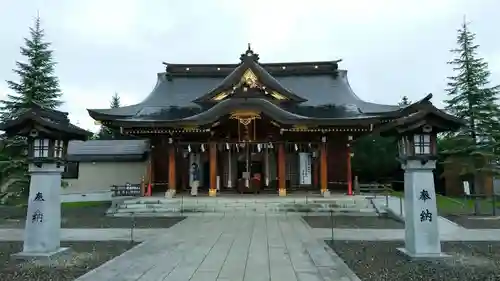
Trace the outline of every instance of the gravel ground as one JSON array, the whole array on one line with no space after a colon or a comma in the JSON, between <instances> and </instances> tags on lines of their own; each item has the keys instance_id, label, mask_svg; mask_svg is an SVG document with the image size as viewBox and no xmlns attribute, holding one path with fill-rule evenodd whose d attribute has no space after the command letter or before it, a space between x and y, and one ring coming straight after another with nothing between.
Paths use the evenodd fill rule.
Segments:
<instances>
[{"instance_id":1,"label":"gravel ground","mask_svg":"<svg viewBox=\"0 0 500 281\"><path fill-rule=\"evenodd\" d=\"M18 252L22 250L22 242L0 242L0 261L2 265L0 268L0 280L19 281L36 281L34 280L44 281L48 280L55 281L71 281L111 259L125 252L135 245L128 242L115 242L82 242L60 243L64 247L70 247L71 251L68 255L62 256L53 261L42 263L34 261L17 261L11 260L10 255Z\"/></svg>"},{"instance_id":2,"label":"gravel ground","mask_svg":"<svg viewBox=\"0 0 500 281\"><path fill-rule=\"evenodd\" d=\"M395 248L404 246L404 242L375 241L335 241L333 245L329 240L328 243L334 250L358 276L362 281L427 281L431 280L440 281L495 281L500 280L500 242L442 242L442 251L453 256L449 259L436 261L410 261Z\"/></svg>"},{"instance_id":3,"label":"gravel ground","mask_svg":"<svg viewBox=\"0 0 500 281\"><path fill-rule=\"evenodd\" d=\"M333 223L333 228L358 228L381 229L404 229L404 224L395 220L388 218L384 217L372 216L303 216L304 220L313 228L331 228Z\"/></svg>"},{"instance_id":4,"label":"gravel ground","mask_svg":"<svg viewBox=\"0 0 500 281\"><path fill-rule=\"evenodd\" d=\"M80 207L74 207L62 208L61 228L131 228L134 221L129 217L114 217L106 216L105 213L108 207L103 205L104 206ZM24 228L24 224L26 212L25 208L12 207L4 208L0 211L4 211L0 220L0 228ZM135 228L168 228L183 220L186 217L135 217Z\"/></svg>"},{"instance_id":5,"label":"gravel ground","mask_svg":"<svg viewBox=\"0 0 500 281\"><path fill-rule=\"evenodd\" d=\"M447 215L446 218L466 228L471 229L500 229L500 217L496 217L488 216L484 217L480 216L465 216L451 215Z\"/></svg>"}]
</instances>

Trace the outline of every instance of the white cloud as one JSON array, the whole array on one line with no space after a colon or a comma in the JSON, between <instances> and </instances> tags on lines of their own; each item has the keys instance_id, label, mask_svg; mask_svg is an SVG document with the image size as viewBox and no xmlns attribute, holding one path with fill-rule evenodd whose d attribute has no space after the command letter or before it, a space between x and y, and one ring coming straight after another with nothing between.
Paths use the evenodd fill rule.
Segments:
<instances>
[{"instance_id":1,"label":"white cloud","mask_svg":"<svg viewBox=\"0 0 500 281\"><path fill-rule=\"evenodd\" d=\"M191 0L175 1L153 0L144 1L136 0L91 0L81 1L40 0L31 2L10 0L9 8L12 12L0 11L0 35L8 43L0 47L0 79L14 79L11 69L19 55L18 45L28 32L27 27L39 7L48 39L53 43L55 59L59 62L56 72L60 79L66 105L62 108L71 112L71 120L87 128L96 128L87 113L86 108L107 108L112 94L118 91L124 104L136 103L145 98L154 85L157 72L162 70L161 62L196 63L236 62L248 43L259 53L263 62L276 61L302 61L344 59L340 67L348 69L351 85L359 96L366 100L384 103L395 103L405 94L415 101L431 91L435 94L435 104L443 98L446 76L452 75L451 68L445 63L452 57L448 50L454 46L455 32L466 12L478 36L479 42L484 49L495 81L500 81L500 42L495 41L496 33L494 26L500 25L500 20L495 13L500 7L497 0L468 1L464 0L423 0L416 1L387 0L365 1L325 0L291 1L277 0L225 0L211 1ZM0 97L6 90L4 83L0 83Z\"/></svg>"},{"instance_id":2,"label":"white cloud","mask_svg":"<svg viewBox=\"0 0 500 281\"><path fill-rule=\"evenodd\" d=\"M0 84L0 100L2 100L6 98L8 93L10 93L11 90L4 84Z\"/></svg>"},{"instance_id":3,"label":"white cloud","mask_svg":"<svg viewBox=\"0 0 500 281\"><path fill-rule=\"evenodd\" d=\"M136 32L135 26L139 20L138 1L124 0L109 0L105 1L74 1L66 5L67 9L63 20L65 28L72 33L75 38L82 36L87 39L91 38L99 43L109 43L117 40L121 42L127 38L130 33Z\"/></svg>"},{"instance_id":4,"label":"white cloud","mask_svg":"<svg viewBox=\"0 0 500 281\"><path fill-rule=\"evenodd\" d=\"M84 88L78 87L71 85L61 85L61 87L64 91L63 99L65 103L61 106L61 110L71 113L69 115L71 122L89 130L96 131L100 128L95 124L94 120L89 117L87 109L109 108L111 99L114 92L112 90L89 86ZM125 92L121 92L119 93L121 104L124 106L138 103L141 100L136 97L141 96Z\"/></svg>"}]
</instances>

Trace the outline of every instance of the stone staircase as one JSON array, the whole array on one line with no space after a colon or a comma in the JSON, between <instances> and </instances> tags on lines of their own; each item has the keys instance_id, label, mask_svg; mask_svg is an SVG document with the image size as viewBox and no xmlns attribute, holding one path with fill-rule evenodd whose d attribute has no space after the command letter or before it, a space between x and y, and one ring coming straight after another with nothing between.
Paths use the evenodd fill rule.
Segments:
<instances>
[{"instance_id":1,"label":"stone staircase","mask_svg":"<svg viewBox=\"0 0 500 281\"><path fill-rule=\"evenodd\" d=\"M317 213L326 214L326 213L358 215L377 215L376 211L370 201L370 200L363 196L349 196L339 195L326 198L318 196L296 196L278 197L274 195L267 196L265 195L241 195L243 196L196 197L182 196L178 196L174 198L150 197L144 197L125 200L117 204L108 210L108 215L119 216L168 216L198 214L215 213L238 213L245 214L255 213L259 214L268 213L305 213L312 214Z\"/></svg>"}]
</instances>

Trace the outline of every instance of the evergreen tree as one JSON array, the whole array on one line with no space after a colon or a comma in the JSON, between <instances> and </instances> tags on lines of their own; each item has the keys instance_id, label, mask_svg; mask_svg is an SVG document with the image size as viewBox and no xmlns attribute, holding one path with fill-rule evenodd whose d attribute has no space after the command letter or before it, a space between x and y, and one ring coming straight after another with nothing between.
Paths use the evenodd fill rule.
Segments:
<instances>
[{"instance_id":1,"label":"evergreen tree","mask_svg":"<svg viewBox=\"0 0 500 281\"><path fill-rule=\"evenodd\" d=\"M354 155L352 159L352 168L359 177L359 181L368 182L379 181L379 180L393 178L400 166L400 164L397 159L398 151L396 139L392 137L384 137L373 135L367 135L356 140L353 146L353 150Z\"/></svg>"},{"instance_id":2,"label":"evergreen tree","mask_svg":"<svg viewBox=\"0 0 500 281\"><path fill-rule=\"evenodd\" d=\"M101 125L101 127L97 137L99 139L115 139L120 138L120 134L114 130L103 125ZM119 95L115 92L115 93L112 97L110 104L110 108L119 108L120 106L120 99Z\"/></svg>"},{"instance_id":3,"label":"evergreen tree","mask_svg":"<svg viewBox=\"0 0 500 281\"><path fill-rule=\"evenodd\" d=\"M120 102L120 98L118 94L115 91L115 93L112 97L110 104L110 108L119 108L121 106Z\"/></svg>"},{"instance_id":4,"label":"evergreen tree","mask_svg":"<svg viewBox=\"0 0 500 281\"><path fill-rule=\"evenodd\" d=\"M456 56L450 63L457 76L449 77L447 92L449 99L445 100L447 111L463 120L467 124L460 131L448 134L443 141L443 146L447 148L443 152L454 165L461 165L461 174L472 176L474 180L475 193L481 193L482 187L481 179L483 175L497 172L496 165L491 165L496 159L495 140L499 135L499 118L500 110L497 104L497 96L500 86L491 86L489 82L490 75L487 62L477 56L478 45L474 43L475 34L469 30L468 24L465 20L458 32L457 41L458 47L450 51Z\"/></svg>"},{"instance_id":5,"label":"evergreen tree","mask_svg":"<svg viewBox=\"0 0 500 281\"><path fill-rule=\"evenodd\" d=\"M0 101L0 105L1 121L4 122L14 117L33 103L53 109L57 108L62 103L59 99L61 96L58 80L54 73L54 69L55 63L53 59L52 52L49 48L51 44L44 41L44 31L41 27L40 18L36 17L34 26L30 28L30 37L25 39L25 46L19 48L26 61L16 61L17 69L12 70L19 76L18 82L14 81L7 81L8 86L13 92L7 95L5 100ZM0 185L8 182L17 189L14 192L22 191L27 192L28 181L27 172L26 151L27 147L25 139L20 137L7 137L3 134L0 138L2 145L0 156Z\"/></svg>"},{"instance_id":6,"label":"evergreen tree","mask_svg":"<svg viewBox=\"0 0 500 281\"><path fill-rule=\"evenodd\" d=\"M3 120L9 119L16 115L18 111L29 106L33 102L45 107L54 109L63 103L59 100L62 94L59 88L59 83L57 78L54 74L54 67L56 63L53 59L53 52L49 48L52 43L44 42L44 31L41 27L40 18L36 17L34 27L30 27L30 38L25 38L25 46L21 47L21 53L26 59L26 61L16 61L17 69L12 70L19 75L19 82L11 81L7 81L8 86L14 93L8 94L6 100L1 101L1 111Z\"/></svg>"},{"instance_id":7,"label":"evergreen tree","mask_svg":"<svg viewBox=\"0 0 500 281\"><path fill-rule=\"evenodd\" d=\"M403 106L411 105L410 104L411 102L409 100L407 96L403 96L401 100L398 105Z\"/></svg>"}]
</instances>

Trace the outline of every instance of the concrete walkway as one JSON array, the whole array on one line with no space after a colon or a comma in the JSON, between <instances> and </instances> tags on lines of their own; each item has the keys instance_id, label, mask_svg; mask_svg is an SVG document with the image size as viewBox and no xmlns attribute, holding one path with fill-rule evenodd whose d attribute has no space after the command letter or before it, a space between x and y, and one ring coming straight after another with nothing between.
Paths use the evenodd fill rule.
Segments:
<instances>
[{"instance_id":1,"label":"concrete walkway","mask_svg":"<svg viewBox=\"0 0 500 281\"><path fill-rule=\"evenodd\" d=\"M141 242L165 233L169 229L157 229L153 228L143 229L134 229L132 234L130 229L114 228L101 228L97 229L61 229L61 241L130 241L132 236L134 241ZM23 241L23 235L24 229L0 229L0 241Z\"/></svg>"},{"instance_id":2,"label":"concrete walkway","mask_svg":"<svg viewBox=\"0 0 500 281\"><path fill-rule=\"evenodd\" d=\"M403 229L333 229L333 233L334 240L350 240L354 241L358 240L363 241L377 241L404 240L405 230ZM500 229L466 229L462 228L460 231L440 233L440 237L441 241L500 241ZM317 229L319 228L311 230L311 232L315 238L323 240L331 240L332 234L332 230L327 228Z\"/></svg>"},{"instance_id":3,"label":"concrete walkway","mask_svg":"<svg viewBox=\"0 0 500 281\"><path fill-rule=\"evenodd\" d=\"M393 215L404 221L405 216L405 212L404 199L399 197L389 196L387 202L386 201L385 197L379 197L371 199L376 209L380 211L386 209L390 209L386 211L391 211ZM464 228L453 222L439 215L438 220L438 225L440 233L453 233L464 229ZM389 205L386 208L386 203Z\"/></svg>"},{"instance_id":4,"label":"concrete walkway","mask_svg":"<svg viewBox=\"0 0 500 281\"><path fill-rule=\"evenodd\" d=\"M359 280L337 255L322 242L316 239L307 225L301 220L300 216L231 216L190 217L156 237L143 243L100 267L80 277L77 281L105 280L110 281L126 280L145 281L212 281L237 281L241 280L250 281L270 280L303 281L355 281Z\"/></svg>"},{"instance_id":5,"label":"concrete walkway","mask_svg":"<svg viewBox=\"0 0 500 281\"><path fill-rule=\"evenodd\" d=\"M130 241L131 237L130 229L111 228L105 229L61 229L61 241ZM357 229L333 228L334 240L356 240L367 241L390 240L404 240L404 229ZM440 233L440 239L443 241L500 241L500 229L467 229L461 228L459 231ZM170 229L153 229L134 229L133 236L133 240L140 242L155 238L162 235L166 235ZM0 229L0 241L23 241L23 229ZM330 240L332 235L332 230L329 228L316 228L309 230L312 236L321 240ZM211 217L204 217L207 219L211 218L217 220L222 219L220 215ZM250 217L240 217L247 220ZM202 221L203 217L196 217ZM297 217L292 220L299 219Z\"/></svg>"}]
</instances>

